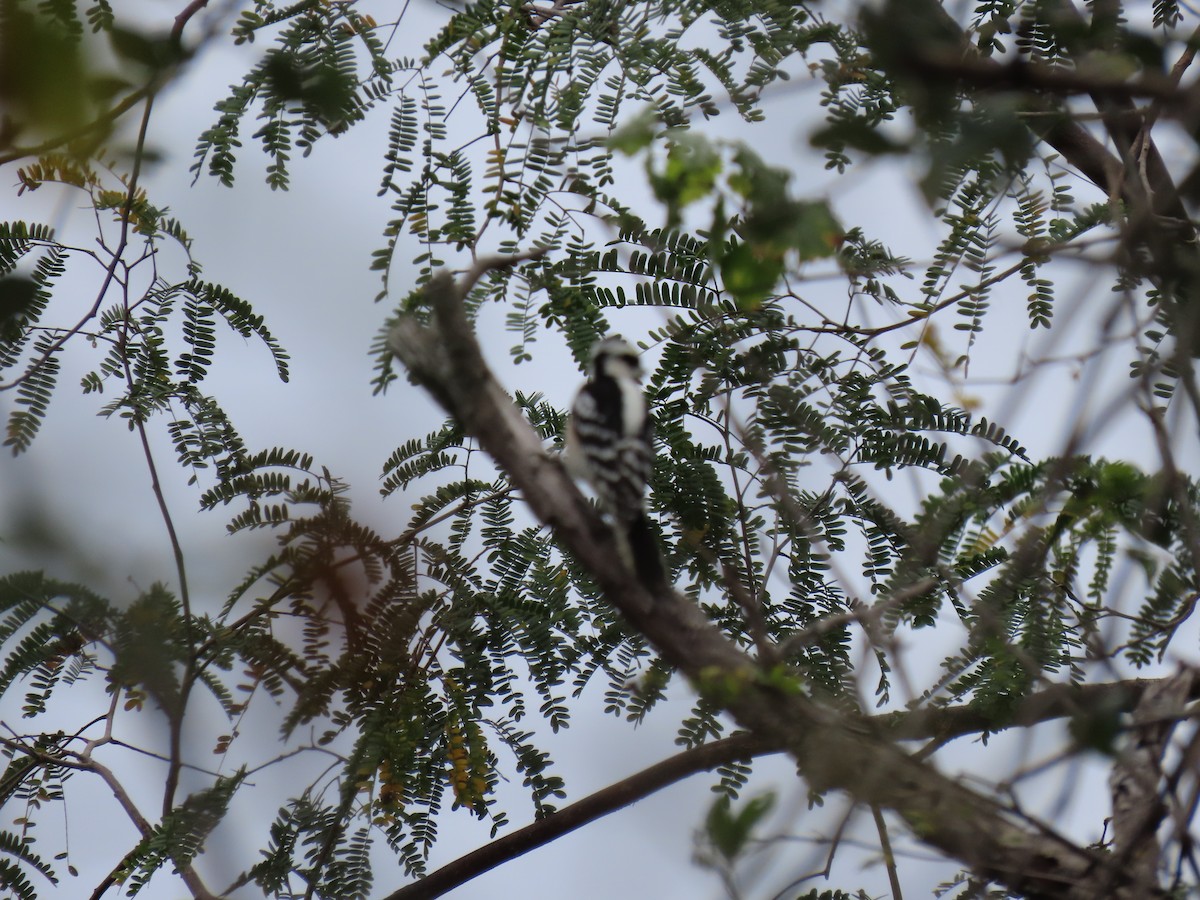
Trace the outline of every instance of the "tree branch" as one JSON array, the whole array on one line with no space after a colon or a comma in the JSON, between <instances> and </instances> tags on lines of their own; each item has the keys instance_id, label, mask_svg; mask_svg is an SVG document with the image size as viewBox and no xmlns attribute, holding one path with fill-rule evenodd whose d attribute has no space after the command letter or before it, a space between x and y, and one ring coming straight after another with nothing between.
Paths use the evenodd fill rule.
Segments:
<instances>
[{"instance_id":1,"label":"tree branch","mask_svg":"<svg viewBox=\"0 0 1200 900\"><path fill-rule=\"evenodd\" d=\"M769 752L778 752L778 748L766 748L753 735L742 733L712 743L699 746L664 760L459 858L423 878L387 895L386 900L426 900L437 897L509 860L516 858L615 811L625 807L690 776L738 759L746 759Z\"/></svg>"},{"instance_id":2,"label":"tree branch","mask_svg":"<svg viewBox=\"0 0 1200 900\"><path fill-rule=\"evenodd\" d=\"M1005 64L981 54L942 4L933 0L892 0L883 12L866 16L878 28L902 15L908 40L898 41L881 53L900 72L919 82L956 85L985 94L1009 91L1021 93L1023 106L1034 112L1056 113L1045 131L1034 130L1036 137L1052 146L1076 169L1110 197L1122 199L1130 208L1129 233L1154 256L1154 269L1176 282L1181 276L1180 269L1200 265L1195 256L1196 233L1165 163L1149 137L1145 117L1134 104L1135 97L1153 98L1157 109L1186 109L1195 104L1191 89L1180 90L1176 71L1164 76L1146 72L1134 80L1109 71L1101 64L1074 70L1017 59ZM1092 97L1118 152L1116 156L1076 120L1057 98L1076 93ZM1060 0L1053 12L1082 34L1088 26L1071 0ZM1144 149L1145 179L1141 177L1134 148L1139 142ZM1085 59L1091 47L1080 44L1074 48L1076 57ZM1106 4L1098 4L1092 19L1106 15ZM1179 257L1179 243L1188 244L1185 260Z\"/></svg>"},{"instance_id":3,"label":"tree branch","mask_svg":"<svg viewBox=\"0 0 1200 900\"><path fill-rule=\"evenodd\" d=\"M1163 108L1183 103L1184 94L1178 88L1184 69L1178 68L1167 75L1148 73L1129 85L1151 80L1158 88L1154 93L1125 92L1110 78L1100 77L1100 73L1089 73L1085 81L1091 82L1086 91L1100 113L1106 129L1123 163L1121 193L1137 214L1134 218L1164 217L1180 229L1182 239L1195 242L1197 236L1174 181L1149 131ZM1081 13L1070 0L1059 0L1055 14L1069 23L1075 33L1083 34L1088 27ZM1105 0L1094 5L1091 20L1112 23L1111 31L1120 17L1120 6ZM1135 96L1148 96L1154 99L1153 115L1144 114L1134 103ZM1074 51L1082 58L1086 56L1087 47L1077 46Z\"/></svg>"},{"instance_id":4,"label":"tree branch","mask_svg":"<svg viewBox=\"0 0 1200 900\"><path fill-rule=\"evenodd\" d=\"M1010 809L913 758L873 721L829 708L804 693L798 677L777 669L765 672L706 618L701 609L668 586L648 589L623 562L609 529L597 518L559 462L544 451L541 440L487 368L462 303L469 287L458 287L447 273L441 273L427 286L426 297L434 315L427 324L410 315L402 318L389 336L389 345L411 374L490 455L521 492L536 517L553 528L561 542L592 575L607 599L662 655L688 677L701 695L724 708L757 740L788 750L814 791L842 790L861 802L899 814L919 839L964 863L980 875L1035 898L1079 898L1098 877L1113 885L1106 895L1117 900L1163 896L1155 891L1145 891L1098 850L1076 845L1045 827L1031 827ZM520 256L482 262L471 275L483 269L515 264Z\"/></svg>"},{"instance_id":5,"label":"tree branch","mask_svg":"<svg viewBox=\"0 0 1200 900\"><path fill-rule=\"evenodd\" d=\"M461 857L387 896L384 900L432 900L503 863L548 844L562 836L643 799L685 778L737 761L783 752L783 747L744 731L682 752L645 769ZM1003 725L966 706L889 713L870 719L878 730L898 740L944 742L963 736L1029 726L1077 714L1129 712L1138 707L1147 693L1174 679L1145 679L1079 686L1067 684L1054 686L1027 697ZM1200 699L1200 681L1192 681L1189 699Z\"/></svg>"},{"instance_id":6,"label":"tree branch","mask_svg":"<svg viewBox=\"0 0 1200 900\"><path fill-rule=\"evenodd\" d=\"M81 766L96 773L110 789L143 838L147 839L153 835L153 827L137 808L120 782L111 770L93 759L81 760ZM219 900L205 885L196 871L189 863L179 867L179 874L195 900ZM115 869L92 897L99 897L115 880Z\"/></svg>"},{"instance_id":7,"label":"tree branch","mask_svg":"<svg viewBox=\"0 0 1200 900\"><path fill-rule=\"evenodd\" d=\"M1192 670L1185 670L1177 675L1160 681L1145 691L1133 710L1132 747L1119 755L1111 773L1113 849L1124 867L1144 885L1156 885L1160 848L1156 833L1166 813L1166 807L1160 795L1163 756L1171 733L1183 713L1185 704L1194 687L1195 680Z\"/></svg>"}]
</instances>

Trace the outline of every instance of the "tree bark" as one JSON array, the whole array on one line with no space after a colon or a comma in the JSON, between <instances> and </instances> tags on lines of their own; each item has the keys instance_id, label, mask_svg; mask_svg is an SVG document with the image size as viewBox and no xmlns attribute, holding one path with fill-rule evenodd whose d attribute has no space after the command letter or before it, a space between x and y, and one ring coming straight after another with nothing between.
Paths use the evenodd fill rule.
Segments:
<instances>
[{"instance_id":1,"label":"tree bark","mask_svg":"<svg viewBox=\"0 0 1200 900\"><path fill-rule=\"evenodd\" d=\"M788 673L765 671L707 620L699 608L667 585L652 592L624 565L610 531L593 512L558 461L544 451L541 440L486 366L466 313L464 298L487 269L514 264L525 256L480 261L459 284L447 273L438 274L425 291L432 314L426 323L408 315L394 327L388 343L410 373L483 448L522 493L534 515L554 530L561 541L592 574L608 601L674 666L687 676L701 694L721 704L754 738L787 750L814 791L844 791L860 802L897 813L920 840L956 859L977 874L1033 898L1144 900L1166 894L1141 884L1107 854L1078 845L937 770L931 762L915 759L873 720L829 708L804 692L802 684ZM1093 892L1100 883L1107 885L1104 895Z\"/></svg>"}]
</instances>

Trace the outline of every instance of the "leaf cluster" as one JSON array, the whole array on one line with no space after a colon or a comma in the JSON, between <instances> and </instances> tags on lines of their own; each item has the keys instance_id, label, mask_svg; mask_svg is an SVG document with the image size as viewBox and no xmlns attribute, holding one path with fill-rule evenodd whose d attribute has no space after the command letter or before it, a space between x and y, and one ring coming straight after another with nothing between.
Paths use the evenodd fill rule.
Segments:
<instances>
[{"instance_id":1,"label":"leaf cluster","mask_svg":"<svg viewBox=\"0 0 1200 900\"><path fill-rule=\"evenodd\" d=\"M923 70L944 51L963 57L961 34L922 3L889 3L858 21L835 22L803 3L686 0L540 5L482 0L454 13L417 59L390 56L383 27L353 3L255 4L233 26L234 41L270 43L199 138L192 170L231 186L247 126L268 159L267 183L286 189L293 157L387 109L390 120L379 185L392 210L373 262L397 317L427 315L419 285L456 261L539 246L541 258L486 274L466 300L471 317L501 304L515 363L535 362L538 340L564 344L581 367L594 340L639 312L657 316L644 337L657 448L648 507L670 580L730 638L763 661L762 679L857 715L865 668L854 644L868 618L878 704L891 703L895 633L938 626L962 635L924 701L970 704L1001 729L1018 701L1044 680L1082 681L1103 629L1125 622L1116 654L1140 666L1162 658L1197 597L1194 527L1198 488L1187 476L1079 454L1036 460L1003 427L916 387L912 354L928 350L951 377L967 371L1001 286L1020 281L1029 328L1054 327L1058 299L1050 267L1061 256L1118 238L1118 204L1077 202L1061 160L1037 149L1039 116L1068 116L1068 107L1043 94L981 91ZM533 818L550 816L566 793L545 735L569 726L576 701L599 692L605 712L638 725L674 691L695 690L676 737L688 749L723 736L722 699L745 685L727 672L689 688L614 611L587 570L527 513L519 494L454 421L400 443L382 465L381 495L412 510L391 536L358 520L341 479L299 449L251 450L206 384L230 333L265 346L278 378L288 380L290 358L251 303L202 275L187 233L118 164L100 154L43 153L17 172L22 193L56 185L98 212L96 246L67 244L44 223L0 222L0 387L14 390L6 445L29 450L53 402L65 356L85 342L98 352L80 387L135 432L162 423L205 511L227 510L230 533L269 532L275 544L215 610L192 603L184 579L115 598L32 571L0 577L0 688L34 721L73 683L97 678L112 698L111 711L72 737L52 732L9 739L0 799L26 803L21 832L0 831L0 879L24 900L36 896L26 872L56 878L30 837L40 804L64 801L61 783L88 763L77 746L124 715L164 714L177 727L198 685L216 701L229 723L213 749L232 754L251 704L277 712L285 752L331 755L334 764L279 805L264 854L237 879L279 896L368 897L373 885L371 849L380 843L418 877L450 813L508 825L501 783L519 778ZM871 222L844 228L829 197L803 193L744 144L709 142L693 125L726 111L756 123L764 94L805 73L818 80L827 123L811 137L839 173L874 155L917 152L939 232L933 255L920 266L878 241ZM1155 47L1116 21L1081 32L1054 15L1052 2L977 2L966 35L984 60L1013 53L1031 65L1062 69L1085 53L1152 71ZM244 767L167 806L117 872L131 894L165 866L188 867L250 777ZM1187 336L1187 260L1159 279L1139 253L1116 260L1120 289L1145 294L1155 320L1139 341L1133 371L1162 400L1175 389L1170 340ZM751 772L740 759L717 769L717 800L706 824L714 864L733 865L770 808L762 798L733 807ZM63 84L79 86L82 24L72 4L46 3L36 23L3 7L17 34L65 48ZM103 0L84 15L144 77L163 77L179 60L166 44L123 29ZM516 390L513 400L553 453L560 447L567 413L545 394ZM662 211L661 226L642 219L627 197L632 158ZM87 266L96 279L81 311L64 310L66 274ZM1123 609L1116 564L1129 557L1143 577L1133 614ZM383 328L373 348L379 393L398 378ZM1153 24L1169 36L1181 13L1166 0L1153 4ZM411 257L418 289L394 291L398 255ZM910 504L887 488L902 474L920 488ZM900 331L898 352L878 338Z\"/></svg>"}]
</instances>

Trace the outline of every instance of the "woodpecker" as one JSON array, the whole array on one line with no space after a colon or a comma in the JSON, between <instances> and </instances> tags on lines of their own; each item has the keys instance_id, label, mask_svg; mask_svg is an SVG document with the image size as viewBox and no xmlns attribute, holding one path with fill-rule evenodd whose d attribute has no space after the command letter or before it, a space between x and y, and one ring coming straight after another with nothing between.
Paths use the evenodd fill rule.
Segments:
<instances>
[{"instance_id":1,"label":"woodpecker","mask_svg":"<svg viewBox=\"0 0 1200 900\"><path fill-rule=\"evenodd\" d=\"M566 461L574 478L587 481L594 489L602 509L624 533L641 522L644 512L644 496L651 469L653 444L652 427L640 381L642 375L637 350L620 336L610 336L597 342L592 350L588 378L577 393L566 435Z\"/></svg>"}]
</instances>

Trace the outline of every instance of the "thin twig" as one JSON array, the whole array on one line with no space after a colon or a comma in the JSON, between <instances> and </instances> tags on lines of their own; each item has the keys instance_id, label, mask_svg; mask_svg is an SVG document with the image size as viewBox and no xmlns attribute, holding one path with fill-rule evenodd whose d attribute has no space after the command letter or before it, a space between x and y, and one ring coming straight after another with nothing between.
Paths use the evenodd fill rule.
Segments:
<instances>
[{"instance_id":1,"label":"thin twig","mask_svg":"<svg viewBox=\"0 0 1200 900\"><path fill-rule=\"evenodd\" d=\"M7 152L0 154L0 166L23 159L41 156L55 149L94 132L105 130L128 111L136 106L152 92L152 87L147 85L132 92L110 109L90 122L48 139L38 144L25 147L15 147Z\"/></svg>"},{"instance_id":2,"label":"thin twig","mask_svg":"<svg viewBox=\"0 0 1200 900\"><path fill-rule=\"evenodd\" d=\"M879 838L880 846L888 876L892 894L892 900L904 900L895 858L888 833L887 825L880 808L876 805L872 805L871 810Z\"/></svg>"},{"instance_id":3,"label":"thin twig","mask_svg":"<svg viewBox=\"0 0 1200 900\"><path fill-rule=\"evenodd\" d=\"M838 825L828 842L829 846L824 865L822 869L804 875L791 881L773 896L771 900L781 900L785 897L791 896L793 890L805 882L817 878L828 878L831 873L836 854L843 842L845 832L855 812L855 804L849 804Z\"/></svg>"},{"instance_id":4,"label":"thin twig","mask_svg":"<svg viewBox=\"0 0 1200 900\"><path fill-rule=\"evenodd\" d=\"M154 828L136 806L122 784L110 769L93 759L81 760L82 766L98 775L110 789L143 838L148 838L153 834ZM181 876L195 900L220 900L210 892L192 866L185 864L179 866ZM119 866L92 895L99 898L115 878L114 874L124 866Z\"/></svg>"},{"instance_id":5,"label":"thin twig","mask_svg":"<svg viewBox=\"0 0 1200 900\"><path fill-rule=\"evenodd\" d=\"M131 414L151 480L151 487L171 544L179 585L179 593L188 650L178 698L172 704L164 697L159 698L167 715L169 726L170 757L163 795L163 816L172 810L182 762L182 724L195 672L192 637L194 630L184 552L168 506L144 420L135 407ZM129 228L155 95L151 93L147 98L134 155L134 162L122 215L120 239L114 255L114 266L121 258L127 245ZM136 384L128 354L128 333L132 326L128 314L120 332L121 355L126 382L132 399Z\"/></svg>"}]
</instances>

